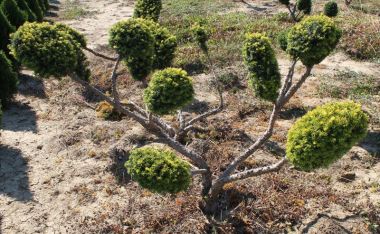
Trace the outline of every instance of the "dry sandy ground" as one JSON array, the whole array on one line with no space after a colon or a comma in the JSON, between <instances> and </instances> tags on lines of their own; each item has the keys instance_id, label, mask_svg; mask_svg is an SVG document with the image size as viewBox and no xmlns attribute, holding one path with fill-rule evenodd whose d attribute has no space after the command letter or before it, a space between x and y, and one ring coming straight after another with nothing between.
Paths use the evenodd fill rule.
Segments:
<instances>
[{"instance_id":1,"label":"dry sandy ground","mask_svg":"<svg viewBox=\"0 0 380 234\"><path fill-rule=\"evenodd\" d=\"M116 215L118 210L130 215L128 222L135 227L134 232L138 233L143 231L145 222L156 214L147 215L139 213L140 208L149 213L149 205L159 206L163 213L172 208L168 205L173 198L149 194L139 188L133 183L123 186L117 184L113 175L108 169L110 162L108 155L108 146L123 143L127 148L137 144L139 140L147 137L145 132L137 125L127 120L120 122L107 122L97 119L93 110L85 105L81 97L82 89L65 79L58 81L49 80L41 82L26 78L21 81L20 92L16 98L16 104L4 113L3 128L1 132L0 161L0 233L83 233L85 229L81 225L89 219L101 219L98 215L106 211ZM119 20L131 16L132 4L121 0L115 1L102 0L92 1L84 1L92 11L97 11L96 15L76 21L65 22L87 34L91 47L104 46L107 41L107 33L110 26ZM346 184L334 180L332 187L355 194L358 202L375 202L380 200L379 193L372 193L362 188L380 180L380 163L372 165L365 169L359 164L348 165L349 170L355 172L357 177L353 183ZM313 79L317 79L318 75L334 70L354 70L380 77L379 66L375 64L356 62L348 59L345 55L338 53L328 58L314 70L314 76L304 89L312 89ZM360 147L356 147L347 158L357 154L359 159L369 160L368 152ZM360 230L364 220L354 219L345 224L345 228ZM187 217L186 224L197 223L203 217L194 211L194 217ZM340 163L331 168L322 172L334 174L334 169L342 174L345 170ZM315 100L301 98L304 106L316 106ZM322 224L317 224L309 230L316 233L330 223ZM197 97L202 100L206 96L207 90L202 89L202 84L197 84L202 91ZM334 210L340 215L351 214L341 207ZM282 72L286 71L288 60L280 60ZM179 232L182 231L168 226L167 232ZM124 133L127 137L121 138Z\"/></svg>"}]
</instances>

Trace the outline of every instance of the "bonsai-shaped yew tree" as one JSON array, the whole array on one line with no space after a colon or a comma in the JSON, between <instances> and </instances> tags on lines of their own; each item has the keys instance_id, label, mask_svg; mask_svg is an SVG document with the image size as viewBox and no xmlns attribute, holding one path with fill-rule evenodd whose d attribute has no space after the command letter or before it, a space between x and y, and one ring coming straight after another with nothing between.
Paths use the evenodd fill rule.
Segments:
<instances>
[{"instance_id":1,"label":"bonsai-shaped yew tree","mask_svg":"<svg viewBox=\"0 0 380 234\"><path fill-rule=\"evenodd\" d=\"M308 171L327 166L340 158L356 143L366 135L368 122L368 118L359 105L352 102L339 102L326 104L317 108L298 120L289 132L285 155L274 164L251 169L239 170L240 166L248 157L252 157L272 135L280 112L311 74L312 69L334 50L341 36L341 32L329 17L321 15L308 17L290 29L286 37L287 46L286 50L293 61L288 73L280 83L277 60L268 39L260 34L247 34L243 48L243 55L250 72L249 80L257 97L269 100L274 103L266 131L250 146L244 152L237 154L223 172L217 174L212 171L207 163L205 156L192 150L180 140L182 136L195 128L198 121L220 112L223 108L223 95L220 95L220 103L218 107L191 119L185 118L182 110L194 97L193 82L186 72L176 68L169 68L154 72L143 94L144 108L132 102L121 102L117 86L119 61L125 61L133 77L139 80L144 79L150 74L154 58L161 56L153 47L157 42L150 26L153 22L142 19L131 19L120 22L113 26L110 33L110 44L118 54L116 58L97 54L116 63L110 81L112 85L112 96L107 95L88 83L85 60L81 49L86 46L82 36L68 27L46 24L28 23L19 28L11 37L11 47L13 55L26 66L43 76L68 76L101 97L120 113L142 125L146 130L158 137L165 147L161 148L147 146L131 150L129 159L125 165L131 175L141 186L155 192L173 194L187 189L194 175L202 175L202 193L207 205L214 204L223 190L223 186L227 183L277 171L288 161L298 169ZM160 117L169 114L177 114L179 123L175 127ZM295 65L301 61L304 67L304 74L297 79L294 75Z\"/></svg>"},{"instance_id":2,"label":"bonsai-shaped yew tree","mask_svg":"<svg viewBox=\"0 0 380 234\"><path fill-rule=\"evenodd\" d=\"M312 7L312 0L296 0L296 2L294 4L289 1L291 0L279 0L280 3L286 6L290 14L290 15L295 22L299 22L305 15L309 15L311 13Z\"/></svg>"}]
</instances>

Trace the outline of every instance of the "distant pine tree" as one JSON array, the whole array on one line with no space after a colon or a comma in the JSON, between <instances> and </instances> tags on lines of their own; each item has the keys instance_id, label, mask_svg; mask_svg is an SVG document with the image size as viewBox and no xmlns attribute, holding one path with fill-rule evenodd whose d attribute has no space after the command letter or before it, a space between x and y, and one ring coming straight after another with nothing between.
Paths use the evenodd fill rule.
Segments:
<instances>
[{"instance_id":1,"label":"distant pine tree","mask_svg":"<svg viewBox=\"0 0 380 234\"><path fill-rule=\"evenodd\" d=\"M10 32L11 33L15 31L15 27L11 25L11 24L3 12L0 9L0 50L1 50L7 53L8 49L9 39Z\"/></svg>"},{"instance_id":2,"label":"distant pine tree","mask_svg":"<svg viewBox=\"0 0 380 234\"><path fill-rule=\"evenodd\" d=\"M29 7L34 13L36 15L37 21L42 21L44 16L43 10L41 8L39 2L39 0L27 0L27 5L28 3Z\"/></svg>"},{"instance_id":3,"label":"distant pine tree","mask_svg":"<svg viewBox=\"0 0 380 234\"><path fill-rule=\"evenodd\" d=\"M16 0L16 2L20 9L26 13L28 17L27 19L29 22L33 22L37 20L37 18L33 11L32 11L28 5L25 0Z\"/></svg>"},{"instance_id":4,"label":"distant pine tree","mask_svg":"<svg viewBox=\"0 0 380 234\"><path fill-rule=\"evenodd\" d=\"M13 71L13 68L11 62L3 51L0 51L0 94L1 104L5 107L8 103L13 97L13 96L17 91L17 83L18 85L17 73Z\"/></svg>"},{"instance_id":5,"label":"distant pine tree","mask_svg":"<svg viewBox=\"0 0 380 234\"><path fill-rule=\"evenodd\" d=\"M10 23L16 27L17 28L22 25L27 21L27 14L20 9L14 0L3 0L0 6L0 8L7 17Z\"/></svg>"}]
</instances>

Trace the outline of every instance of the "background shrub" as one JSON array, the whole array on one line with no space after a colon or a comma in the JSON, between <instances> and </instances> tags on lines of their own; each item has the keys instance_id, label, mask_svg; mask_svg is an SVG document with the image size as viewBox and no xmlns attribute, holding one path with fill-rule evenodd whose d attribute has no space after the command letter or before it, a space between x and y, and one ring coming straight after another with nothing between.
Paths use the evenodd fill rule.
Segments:
<instances>
[{"instance_id":1,"label":"background shrub","mask_svg":"<svg viewBox=\"0 0 380 234\"><path fill-rule=\"evenodd\" d=\"M286 147L287 157L291 163L300 169L307 171L322 167L326 167L340 158L351 149L352 146L365 137L368 125L368 116L361 110L361 106L350 101L345 102L339 102L329 103L319 107L309 112L295 123L288 133L288 139Z\"/></svg>"},{"instance_id":2,"label":"background shrub","mask_svg":"<svg viewBox=\"0 0 380 234\"><path fill-rule=\"evenodd\" d=\"M244 61L247 66L250 73L249 76L249 82L255 92L256 96L269 101L275 101L278 96L278 90L281 84L281 76L279 70L278 63L273 49L270 44L269 38L259 33L252 34L247 34L244 42L243 51L243 55Z\"/></svg>"},{"instance_id":3,"label":"background shrub","mask_svg":"<svg viewBox=\"0 0 380 234\"><path fill-rule=\"evenodd\" d=\"M139 19L130 19L118 22L111 28L110 33L109 45L114 48L121 57L125 62L133 78L137 80L144 80L150 73L152 69L153 63L155 40L151 28L149 27L150 21Z\"/></svg>"},{"instance_id":4,"label":"background shrub","mask_svg":"<svg viewBox=\"0 0 380 234\"><path fill-rule=\"evenodd\" d=\"M150 19L148 20L158 21L162 7L162 1L160 0L137 0L134 11L134 17L139 18Z\"/></svg>"},{"instance_id":5,"label":"background shrub","mask_svg":"<svg viewBox=\"0 0 380 234\"><path fill-rule=\"evenodd\" d=\"M168 68L161 71L157 71L153 76L148 86L144 91L144 102L147 106L149 110L153 113L161 115L168 114L179 109L183 107L192 101L194 97L194 91L193 87L192 80L187 74L186 72L180 69L172 68Z\"/></svg>"},{"instance_id":6,"label":"background shrub","mask_svg":"<svg viewBox=\"0 0 380 234\"><path fill-rule=\"evenodd\" d=\"M328 17L323 15L316 16L311 16L306 18L301 22L297 24L291 28L288 35L287 48L287 52L294 58L300 59L305 66L311 66L319 63L333 51L338 43L341 36L341 32L336 26L332 20Z\"/></svg>"},{"instance_id":7,"label":"background shrub","mask_svg":"<svg viewBox=\"0 0 380 234\"><path fill-rule=\"evenodd\" d=\"M207 30L201 24L197 23L191 27L191 32L195 40L198 44L200 48L201 48L203 52L208 53L208 49L207 42L209 38L209 36Z\"/></svg>"},{"instance_id":8,"label":"background shrub","mask_svg":"<svg viewBox=\"0 0 380 234\"><path fill-rule=\"evenodd\" d=\"M329 17L333 17L337 16L338 12L338 6L336 2L334 1L330 1L326 3L324 7L324 14Z\"/></svg>"},{"instance_id":9,"label":"background shrub","mask_svg":"<svg viewBox=\"0 0 380 234\"><path fill-rule=\"evenodd\" d=\"M17 91L17 85L18 81L17 77L17 73L14 72L13 69L11 62L7 57L4 52L0 51L0 98L2 106L6 106L8 103L13 97L13 96Z\"/></svg>"},{"instance_id":10,"label":"background shrub","mask_svg":"<svg viewBox=\"0 0 380 234\"><path fill-rule=\"evenodd\" d=\"M10 34L15 31L15 30L14 26L11 25L7 18L1 10L0 11L0 50L7 52L8 50L8 45L10 42Z\"/></svg>"},{"instance_id":11,"label":"background shrub","mask_svg":"<svg viewBox=\"0 0 380 234\"><path fill-rule=\"evenodd\" d=\"M38 3L43 13L44 14L45 14L47 9L46 8L44 2L44 0L38 0Z\"/></svg>"},{"instance_id":12,"label":"background shrub","mask_svg":"<svg viewBox=\"0 0 380 234\"><path fill-rule=\"evenodd\" d=\"M280 47L283 51L286 51L287 49L287 37L289 32L288 28L287 30L284 30L279 33L277 37L277 41Z\"/></svg>"},{"instance_id":13,"label":"background shrub","mask_svg":"<svg viewBox=\"0 0 380 234\"><path fill-rule=\"evenodd\" d=\"M44 13L40 5L39 0L27 0L27 3L29 7L34 13L36 15L37 21L42 21L44 16Z\"/></svg>"},{"instance_id":14,"label":"background shrub","mask_svg":"<svg viewBox=\"0 0 380 234\"><path fill-rule=\"evenodd\" d=\"M81 49L81 44L67 29L61 25L51 25L48 23L26 23L17 30L11 37L11 46L12 54L23 64L42 77L47 77L51 76L60 77L76 73L83 79L89 79L89 71L86 66L86 59Z\"/></svg>"},{"instance_id":15,"label":"background shrub","mask_svg":"<svg viewBox=\"0 0 380 234\"><path fill-rule=\"evenodd\" d=\"M20 9L14 0L3 0L0 6L0 8L7 17L10 23L17 28L23 24L27 21L27 14Z\"/></svg>"},{"instance_id":16,"label":"background shrub","mask_svg":"<svg viewBox=\"0 0 380 234\"><path fill-rule=\"evenodd\" d=\"M310 14L312 9L312 0L297 0L297 8L298 10L303 12L305 14Z\"/></svg>"},{"instance_id":17,"label":"background shrub","mask_svg":"<svg viewBox=\"0 0 380 234\"><path fill-rule=\"evenodd\" d=\"M32 22L36 21L37 19L36 15L34 13L30 8L26 2L25 0L16 0L16 2L19 7L27 16L27 21Z\"/></svg>"},{"instance_id":18,"label":"background shrub","mask_svg":"<svg viewBox=\"0 0 380 234\"><path fill-rule=\"evenodd\" d=\"M168 150L161 150L149 147L132 150L129 159L125 164L125 166L132 178L138 182L142 187L154 192L165 194L166 193L175 194L188 188L191 182L190 165L186 162L178 157L172 152Z\"/></svg>"}]
</instances>

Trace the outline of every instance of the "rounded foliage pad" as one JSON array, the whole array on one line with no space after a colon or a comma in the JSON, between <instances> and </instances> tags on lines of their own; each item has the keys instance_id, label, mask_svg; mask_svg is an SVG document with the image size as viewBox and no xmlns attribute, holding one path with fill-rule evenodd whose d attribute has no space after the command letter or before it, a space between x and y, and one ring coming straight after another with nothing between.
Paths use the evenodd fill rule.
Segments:
<instances>
[{"instance_id":1,"label":"rounded foliage pad","mask_svg":"<svg viewBox=\"0 0 380 234\"><path fill-rule=\"evenodd\" d=\"M301 22L292 27L289 32L287 38L287 52L294 58L300 59L305 66L312 66L321 62L333 51L338 43L341 36L341 32L330 18L321 14L316 16L311 16L306 18Z\"/></svg>"},{"instance_id":2,"label":"rounded foliage pad","mask_svg":"<svg viewBox=\"0 0 380 234\"><path fill-rule=\"evenodd\" d=\"M133 19L124 20L113 25L110 31L110 37L109 42L110 46L116 50L126 64L133 78L137 80L144 80L151 72L153 63L155 40L150 25L151 25L151 21L138 18L137 19L131 18Z\"/></svg>"},{"instance_id":3,"label":"rounded foliage pad","mask_svg":"<svg viewBox=\"0 0 380 234\"><path fill-rule=\"evenodd\" d=\"M150 82L148 86L144 91L144 102L147 106L149 111L156 114L162 115L171 113L182 108L193 100L194 96L194 91L193 87L192 80L187 74L186 71L180 69L174 68L167 68L167 69L154 73Z\"/></svg>"},{"instance_id":4,"label":"rounded foliage pad","mask_svg":"<svg viewBox=\"0 0 380 234\"><path fill-rule=\"evenodd\" d=\"M190 165L186 162L178 157L172 152L168 150L158 149L150 147L145 147L132 150L129 159L125 164L125 166L132 178L138 182L142 187L150 190L150 191L164 194L166 193L175 194L188 188L191 182L191 178Z\"/></svg>"},{"instance_id":5,"label":"rounded foliage pad","mask_svg":"<svg viewBox=\"0 0 380 234\"><path fill-rule=\"evenodd\" d=\"M249 83L253 88L255 92L256 96L266 100L273 101L277 100L278 94L278 90L281 84L281 76L279 72L279 68L278 63L273 50L270 43L269 38L259 33L250 33L246 35L245 41L243 47L243 55L244 61L247 66L250 73L249 76Z\"/></svg>"},{"instance_id":6,"label":"rounded foliage pad","mask_svg":"<svg viewBox=\"0 0 380 234\"><path fill-rule=\"evenodd\" d=\"M351 147L366 136L368 124L368 117L361 109L360 105L350 101L344 102L335 102L326 104L316 108L308 113L296 122L289 132L286 146L287 158L296 168L307 171L327 166L339 159L351 149Z\"/></svg>"},{"instance_id":7,"label":"rounded foliage pad","mask_svg":"<svg viewBox=\"0 0 380 234\"><path fill-rule=\"evenodd\" d=\"M12 54L23 64L42 77L47 77L51 76L60 77L75 73L83 79L87 80L90 74L87 65L86 59L81 49L82 40L74 30L60 24L54 25L47 23L26 23L17 30L11 37L11 46Z\"/></svg>"},{"instance_id":8,"label":"rounded foliage pad","mask_svg":"<svg viewBox=\"0 0 380 234\"><path fill-rule=\"evenodd\" d=\"M330 1L326 3L324 7L324 14L329 17L333 17L337 16L339 9L338 11L338 6L336 2L334 1Z\"/></svg>"},{"instance_id":9,"label":"rounded foliage pad","mask_svg":"<svg viewBox=\"0 0 380 234\"><path fill-rule=\"evenodd\" d=\"M162 1L160 0L137 0L134 11L134 17L139 18L150 19L148 20L158 21L162 7Z\"/></svg>"}]
</instances>

